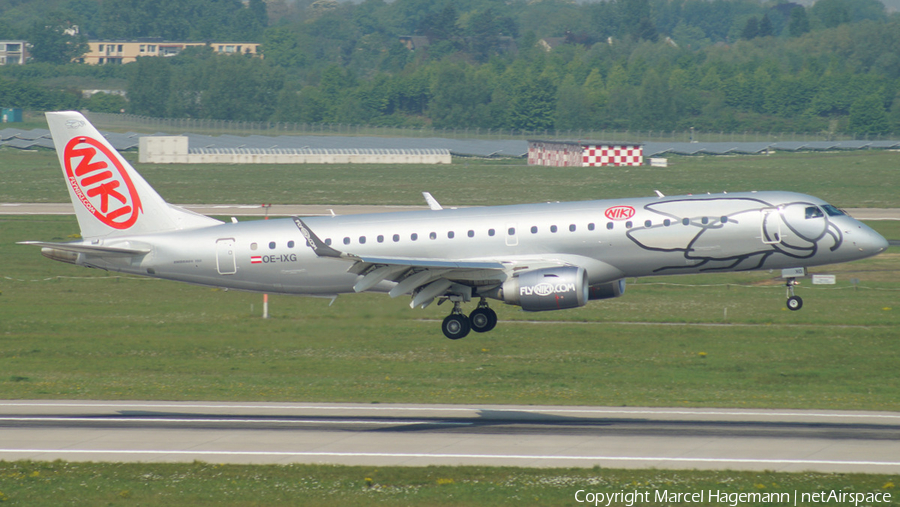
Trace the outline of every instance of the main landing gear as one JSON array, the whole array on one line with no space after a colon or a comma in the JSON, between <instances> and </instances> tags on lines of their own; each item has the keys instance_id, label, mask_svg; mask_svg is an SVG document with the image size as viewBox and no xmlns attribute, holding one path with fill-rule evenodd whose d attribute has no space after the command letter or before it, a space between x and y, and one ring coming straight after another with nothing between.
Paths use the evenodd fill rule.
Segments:
<instances>
[{"instance_id":1,"label":"main landing gear","mask_svg":"<svg viewBox=\"0 0 900 507\"><path fill-rule=\"evenodd\" d=\"M786 305L788 309L792 311L796 311L801 309L803 304L802 298L798 296L794 295L794 286L799 284L795 278L791 277L786 279L787 296L787 300Z\"/></svg>"},{"instance_id":2,"label":"main landing gear","mask_svg":"<svg viewBox=\"0 0 900 507\"><path fill-rule=\"evenodd\" d=\"M470 331L482 333L492 330L497 325L497 314L490 308L482 297L477 308L467 316L462 311L459 301L455 301L453 309L450 314L443 320L442 327L442 331L447 338L454 340L467 336Z\"/></svg>"}]
</instances>

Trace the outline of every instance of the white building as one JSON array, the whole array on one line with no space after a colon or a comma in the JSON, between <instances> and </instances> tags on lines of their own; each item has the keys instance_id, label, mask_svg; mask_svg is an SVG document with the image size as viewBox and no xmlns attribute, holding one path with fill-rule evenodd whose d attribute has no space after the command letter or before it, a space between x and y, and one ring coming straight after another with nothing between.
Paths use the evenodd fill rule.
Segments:
<instances>
[{"instance_id":1,"label":"white building","mask_svg":"<svg viewBox=\"0 0 900 507\"><path fill-rule=\"evenodd\" d=\"M0 40L0 65L20 65L25 64L29 56L27 49L27 42L23 40Z\"/></svg>"}]
</instances>

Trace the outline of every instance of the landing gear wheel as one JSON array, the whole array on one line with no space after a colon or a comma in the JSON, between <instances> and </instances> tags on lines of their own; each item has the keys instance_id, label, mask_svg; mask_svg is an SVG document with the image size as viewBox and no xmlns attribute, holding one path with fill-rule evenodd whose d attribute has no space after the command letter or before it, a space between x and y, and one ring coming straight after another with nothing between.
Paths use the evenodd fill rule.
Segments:
<instances>
[{"instance_id":1,"label":"landing gear wheel","mask_svg":"<svg viewBox=\"0 0 900 507\"><path fill-rule=\"evenodd\" d=\"M796 311L801 309L803 304L802 299L798 296L792 296L787 299L787 308L792 311Z\"/></svg>"},{"instance_id":2,"label":"landing gear wheel","mask_svg":"<svg viewBox=\"0 0 900 507\"><path fill-rule=\"evenodd\" d=\"M801 309L803 304L802 299L798 296L794 296L794 287L799 284L794 277L786 279L787 297L788 295L786 305L788 309L792 311L796 311Z\"/></svg>"},{"instance_id":3,"label":"landing gear wheel","mask_svg":"<svg viewBox=\"0 0 900 507\"><path fill-rule=\"evenodd\" d=\"M469 316L472 331L483 333L491 330L497 325L497 315L493 310L487 307L479 307L472 311Z\"/></svg>"},{"instance_id":4,"label":"landing gear wheel","mask_svg":"<svg viewBox=\"0 0 900 507\"><path fill-rule=\"evenodd\" d=\"M447 316L443 321L442 326L442 330L446 337L452 340L460 339L468 335L471 329L471 325L468 317L463 314L458 314L454 313Z\"/></svg>"}]
</instances>

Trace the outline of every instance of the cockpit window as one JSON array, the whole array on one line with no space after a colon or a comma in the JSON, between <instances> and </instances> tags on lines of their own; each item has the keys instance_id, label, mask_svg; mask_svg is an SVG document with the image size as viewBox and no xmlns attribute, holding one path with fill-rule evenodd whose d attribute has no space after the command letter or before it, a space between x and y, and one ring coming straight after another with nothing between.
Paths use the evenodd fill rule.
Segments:
<instances>
[{"instance_id":1,"label":"cockpit window","mask_svg":"<svg viewBox=\"0 0 900 507\"><path fill-rule=\"evenodd\" d=\"M819 208L815 206L810 206L805 208L805 218L807 219L820 218L824 216L823 212Z\"/></svg>"},{"instance_id":2,"label":"cockpit window","mask_svg":"<svg viewBox=\"0 0 900 507\"><path fill-rule=\"evenodd\" d=\"M841 216L845 214L844 212L835 207L827 204L823 206L822 207L829 216Z\"/></svg>"}]
</instances>

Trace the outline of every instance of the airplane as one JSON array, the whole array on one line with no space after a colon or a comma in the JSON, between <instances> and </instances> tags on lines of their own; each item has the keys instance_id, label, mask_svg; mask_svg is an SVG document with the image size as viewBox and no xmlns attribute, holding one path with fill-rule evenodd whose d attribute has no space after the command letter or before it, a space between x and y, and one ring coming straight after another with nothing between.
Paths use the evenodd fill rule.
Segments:
<instances>
[{"instance_id":1,"label":"airplane","mask_svg":"<svg viewBox=\"0 0 900 507\"><path fill-rule=\"evenodd\" d=\"M782 269L786 279L787 307L795 312L804 304L793 288L807 267L852 261L878 255L889 245L877 232L821 199L800 193L773 191L675 196L668 197L657 191L655 197L459 208L444 208L429 194L425 194L430 210L339 216L283 218L263 221L223 222L167 203L79 112L47 112L47 120L83 238L63 243L34 241L20 242L41 247L41 253L50 259L92 268L231 289L325 297L370 291L411 297L410 307L424 308L435 301L452 303L450 314L442 321L442 332L450 339L461 339L471 331L484 333L497 326L497 314L487 305L488 298L521 307L524 311L549 311L582 307L589 301L620 297L625 291L625 279L650 276ZM461 305L478 300L473 311L465 315Z\"/></svg>"}]
</instances>

